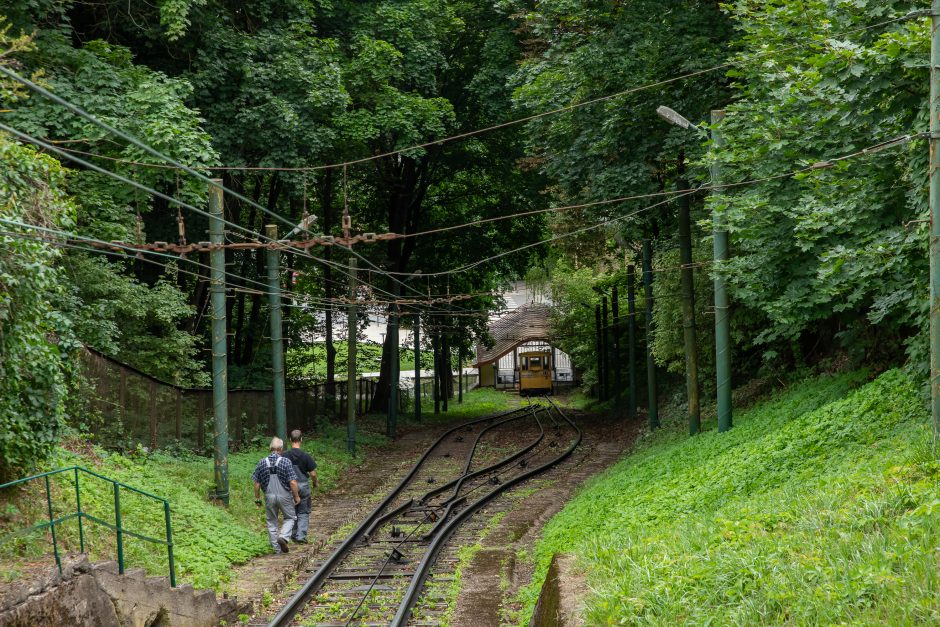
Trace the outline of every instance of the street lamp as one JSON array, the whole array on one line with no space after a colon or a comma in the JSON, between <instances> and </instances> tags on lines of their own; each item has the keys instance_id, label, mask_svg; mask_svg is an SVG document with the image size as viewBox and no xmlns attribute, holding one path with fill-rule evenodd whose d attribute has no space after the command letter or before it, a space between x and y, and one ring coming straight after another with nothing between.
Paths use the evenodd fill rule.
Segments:
<instances>
[{"instance_id":1,"label":"street lamp","mask_svg":"<svg viewBox=\"0 0 940 627\"><path fill-rule=\"evenodd\" d=\"M707 136L707 130L700 126L692 123L686 118L671 108L661 105L656 109L656 113L662 118L669 123L687 130L692 129L701 134Z\"/></svg>"},{"instance_id":2,"label":"street lamp","mask_svg":"<svg viewBox=\"0 0 940 627\"><path fill-rule=\"evenodd\" d=\"M732 427L731 393L730 333L729 314L726 280L717 273L714 279L715 314L716 377L718 432L724 432ZM683 307L686 308L686 282L691 287L691 248L686 249L683 243L683 226L688 231L688 212L682 208L688 208L688 198L684 195L680 200L680 254L687 258L682 259L683 295ZM714 260L716 267L728 260L728 231L719 221L719 217L716 213L713 217L714 249ZM701 126L692 124L688 119L668 107L659 106L656 111L659 116L670 123L685 129L693 129L707 138L708 132ZM724 145L723 139L715 127L724 117L724 111L714 109L711 113L712 129L712 140L716 146ZM711 170L711 180L713 189L718 190L720 183L720 172L718 164L713 164ZM691 413L691 389L690 391L690 431L693 426L693 417ZM694 325L690 331L694 339ZM688 348L688 334L685 341Z\"/></svg>"},{"instance_id":3,"label":"street lamp","mask_svg":"<svg viewBox=\"0 0 940 627\"><path fill-rule=\"evenodd\" d=\"M684 160L680 152L677 185L679 209L678 224L678 236L679 244L684 346L685 354L689 434L694 435L700 431L700 408L694 301L694 286L693 282L690 201L687 182L684 175ZM693 124L686 118L668 107L661 106L656 109L658 115L668 122L684 129L694 129L698 132L704 132L701 128Z\"/></svg>"}]
</instances>

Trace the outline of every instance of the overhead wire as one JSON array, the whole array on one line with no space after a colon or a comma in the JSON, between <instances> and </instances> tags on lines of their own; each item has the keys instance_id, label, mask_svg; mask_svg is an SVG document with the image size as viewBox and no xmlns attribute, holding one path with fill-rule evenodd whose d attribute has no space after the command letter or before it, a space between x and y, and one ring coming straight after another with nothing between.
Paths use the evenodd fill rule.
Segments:
<instances>
[{"instance_id":1,"label":"overhead wire","mask_svg":"<svg viewBox=\"0 0 940 627\"><path fill-rule=\"evenodd\" d=\"M925 137L927 133L905 134L846 154L816 162L810 165L783 173L742 181L715 185L703 184L689 190L677 190L673 197L617 217L612 218L542 240L502 252L450 270L431 273L422 273L422 276L430 277L443 276L463 272L488 262L541 245L546 244L612 224L651 210L673 201L702 191L731 189L776 180L790 178L809 172L823 170L832 167L837 163L858 157L871 155L886 149L898 146L906 142ZM410 273L394 273L400 276L414 276Z\"/></svg>"},{"instance_id":2,"label":"overhead wire","mask_svg":"<svg viewBox=\"0 0 940 627\"><path fill-rule=\"evenodd\" d=\"M250 229L232 222L222 217L214 216L206 211L119 174L100 167L85 160L65 152L60 148L0 122L0 129L28 142L52 151L82 166L120 181L137 189L154 195L176 205L212 219L218 219L225 225L238 229L263 240L274 242L278 241ZM320 258L305 251L288 248L301 256L329 265L342 274L351 276L343 265ZM370 288L392 297L398 297L373 285L369 285ZM103 244L118 246L117 243L98 241ZM154 251L140 251L144 252L156 252ZM1 65L0 70L4 69Z\"/></svg>"}]
</instances>

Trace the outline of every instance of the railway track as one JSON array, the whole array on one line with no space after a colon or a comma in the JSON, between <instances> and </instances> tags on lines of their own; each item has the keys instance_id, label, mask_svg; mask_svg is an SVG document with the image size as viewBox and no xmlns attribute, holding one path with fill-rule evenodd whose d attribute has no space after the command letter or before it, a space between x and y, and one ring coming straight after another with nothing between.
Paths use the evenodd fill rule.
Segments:
<instances>
[{"instance_id":1,"label":"railway track","mask_svg":"<svg viewBox=\"0 0 940 627\"><path fill-rule=\"evenodd\" d=\"M474 513L489 505L498 495L566 459L581 442L581 430L549 399L454 427L442 435L422 455L406 476L346 538L334 546L328 557L308 569L309 578L268 624L273 627L295 624L341 627L349 625L437 625L447 606L439 585L425 586L430 577L437 585L451 581L459 547L475 541L486 520L470 520ZM509 447L499 445L508 439L516 443Z\"/></svg>"}]
</instances>

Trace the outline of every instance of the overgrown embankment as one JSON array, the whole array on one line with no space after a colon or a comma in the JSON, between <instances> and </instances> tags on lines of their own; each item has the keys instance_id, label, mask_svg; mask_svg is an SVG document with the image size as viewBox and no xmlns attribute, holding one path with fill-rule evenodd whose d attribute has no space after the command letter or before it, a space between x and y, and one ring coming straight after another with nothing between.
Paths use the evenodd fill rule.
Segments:
<instances>
[{"instance_id":1,"label":"overgrown embankment","mask_svg":"<svg viewBox=\"0 0 940 627\"><path fill-rule=\"evenodd\" d=\"M256 462L268 452L260 441L248 450L229 455L230 506L226 509L207 500L214 487L213 459L176 451L113 453L91 445L85 438L75 437L64 443L45 466L49 469L78 465L170 501L178 580L202 588L226 589L233 566L269 551L263 510L255 506L251 476ZM343 425L322 422L305 439L304 448L318 460L319 493L331 491L351 468L391 444L384 434L384 416L372 415L360 418L357 436L359 459L346 454L346 431ZM45 487L41 480L0 495L0 540L8 539L7 535L47 519ZM0 570L8 581L27 574L31 565L52 564L50 534L37 532L0 544ZM433 404L424 403L424 423L433 428L445 422L466 420L505 409L518 401L518 396L482 389L467 393L462 404L451 401L448 413L433 414ZM163 505L127 490L121 490L122 527L134 533L162 539L165 533ZM111 484L83 474L80 480L82 511L105 521L114 522L114 496ZM167 575L167 555L164 547L125 535L124 548L127 568L144 567L152 575ZM117 558L114 531L86 521L84 525L86 546L93 559L108 560ZM75 511L75 486L72 474L53 476L51 483L55 516L59 518ZM57 528L57 540L63 552L79 552L78 524L73 520ZM400 430L420 428L411 415L400 416Z\"/></svg>"},{"instance_id":2,"label":"overgrown embankment","mask_svg":"<svg viewBox=\"0 0 940 627\"><path fill-rule=\"evenodd\" d=\"M821 377L797 384L735 417L735 428L724 435L711 431L690 439L678 424L647 437L633 453L591 483L550 522L536 550L537 582L522 592L529 612L553 552L575 552L592 588L584 613L588 624L693 624L842 623L918 624L940 620L940 581L935 567L940 530L940 465L930 443L926 411L913 379L895 369L864 385L865 373Z\"/></svg>"}]
</instances>

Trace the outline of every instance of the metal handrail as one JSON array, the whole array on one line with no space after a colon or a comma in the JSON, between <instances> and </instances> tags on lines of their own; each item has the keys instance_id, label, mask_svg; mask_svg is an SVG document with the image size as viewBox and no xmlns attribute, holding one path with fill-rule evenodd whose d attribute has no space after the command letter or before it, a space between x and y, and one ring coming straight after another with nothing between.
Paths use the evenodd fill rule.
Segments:
<instances>
[{"instance_id":1,"label":"metal handrail","mask_svg":"<svg viewBox=\"0 0 940 627\"><path fill-rule=\"evenodd\" d=\"M167 546L167 550L170 586L176 588L176 575L173 548L171 515L169 501L153 494L110 478L80 466L69 466L20 479L0 485L0 491L38 479L44 479L48 516L48 520L14 532L0 539L0 544L34 531L50 528L54 554L57 566L61 575L62 567L55 527L73 519L78 519L80 551L85 553L84 526L84 519L111 529L116 532L118 566L120 575L125 573L123 538L125 534L138 539ZM153 538L122 527L120 497L121 488L159 502L163 504L166 532L165 539ZM115 515L113 524L82 510L81 499L80 472L110 483L113 487ZM53 511L50 476L72 472L75 484L76 511L55 519Z\"/></svg>"}]
</instances>

